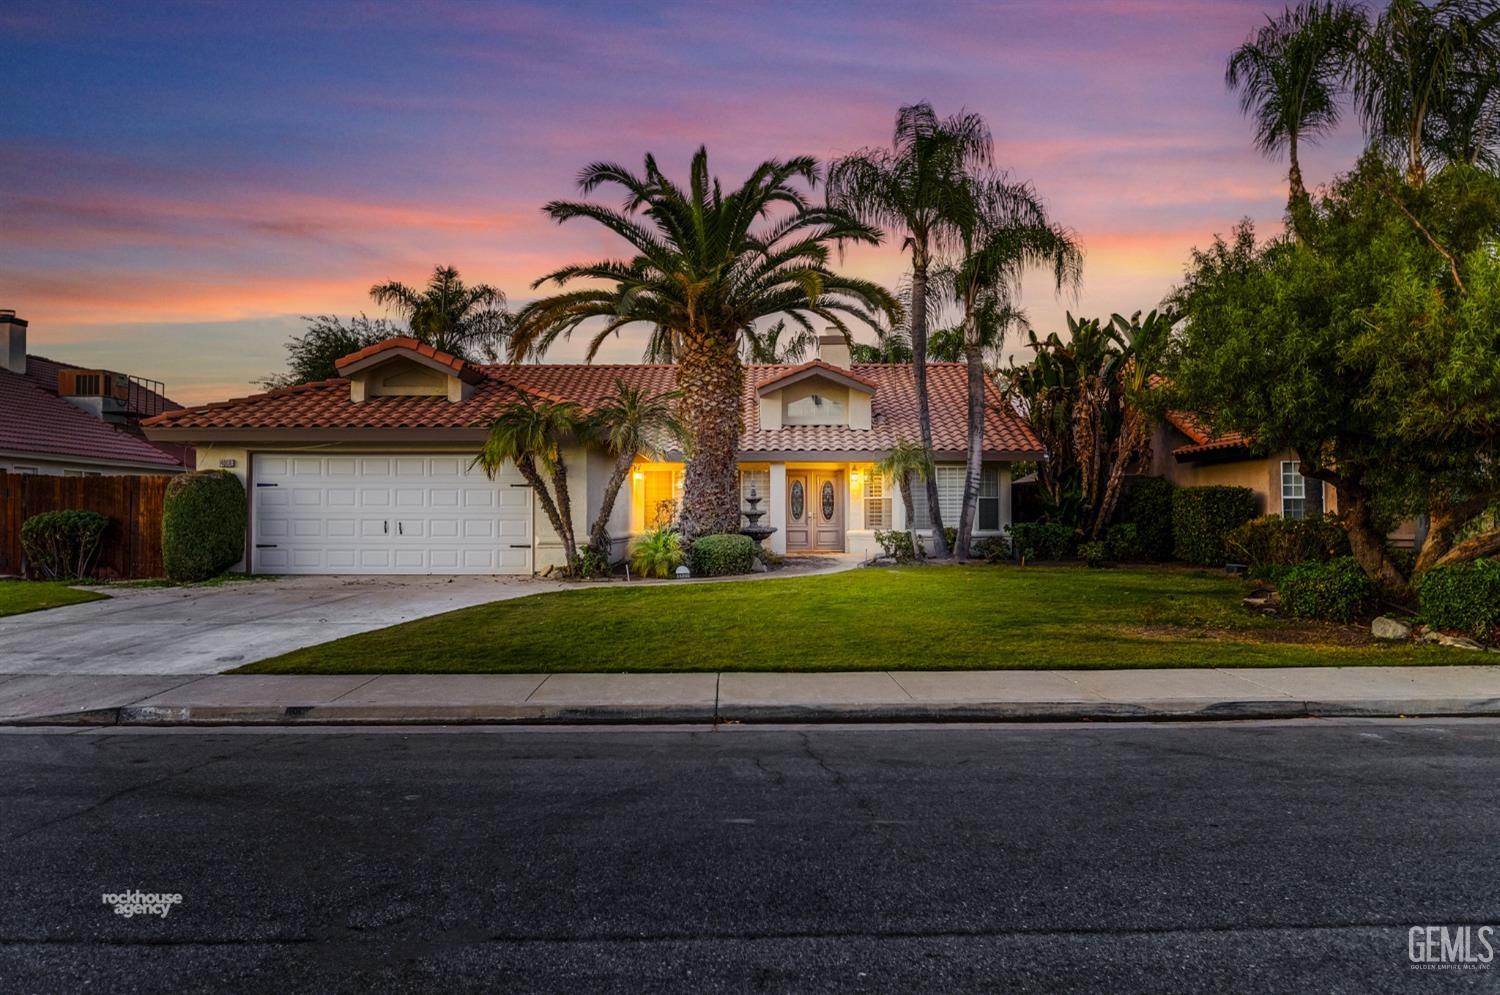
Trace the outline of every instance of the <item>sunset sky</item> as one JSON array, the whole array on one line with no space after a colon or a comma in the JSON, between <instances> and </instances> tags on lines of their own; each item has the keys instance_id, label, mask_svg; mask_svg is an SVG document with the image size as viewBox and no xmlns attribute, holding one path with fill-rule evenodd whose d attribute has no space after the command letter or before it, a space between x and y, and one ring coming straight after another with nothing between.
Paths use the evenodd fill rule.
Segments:
<instances>
[{"instance_id":1,"label":"sunset sky","mask_svg":"<svg viewBox=\"0 0 1500 995\"><path fill-rule=\"evenodd\" d=\"M536 276L559 264L619 253L621 246L584 222L558 228L539 213L545 200L572 195L579 166L608 158L636 167L647 150L679 175L696 145L707 143L712 170L731 184L762 158L808 153L822 158L887 141L897 105L927 98L944 114L964 108L984 114L996 134L998 164L1036 184L1057 220L1076 230L1088 255L1078 298L1056 300L1038 275L1024 301L1040 332L1061 327L1064 309L1095 315L1152 308L1180 275L1189 250L1246 216L1274 225L1285 198L1284 164L1260 158L1222 78L1225 57L1277 4L1232 0L1040 0L1036 2L539 4L443 2L256 4L8 1L0 9L0 113L0 304L29 319L33 353L162 379L175 399L190 403L249 393L249 381L281 369L286 339L309 313L383 313L366 296L376 280L422 281L435 263L455 264L469 280L491 282L520 304ZM1305 159L1310 184L1351 163L1360 138L1352 121ZM850 254L846 268L894 284L904 270L898 242ZM605 349L608 360L638 360L644 331ZM580 359L581 342L555 349L552 359Z\"/></svg>"}]
</instances>

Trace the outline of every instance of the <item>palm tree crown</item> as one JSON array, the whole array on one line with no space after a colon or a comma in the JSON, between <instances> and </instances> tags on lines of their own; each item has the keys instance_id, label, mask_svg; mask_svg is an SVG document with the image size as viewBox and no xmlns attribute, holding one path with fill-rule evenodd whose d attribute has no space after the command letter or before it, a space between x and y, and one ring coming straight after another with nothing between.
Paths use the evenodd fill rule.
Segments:
<instances>
[{"instance_id":1,"label":"palm tree crown","mask_svg":"<svg viewBox=\"0 0 1500 995\"><path fill-rule=\"evenodd\" d=\"M764 161L738 188L726 193L709 172L706 150L700 147L693 158L686 188L666 176L649 154L639 175L613 163L596 163L583 169L578 183L585 194L607 185L624 190L624 204L617 209L590 202L556 201L544 211L557 222L591 219L621 237L634 252L630 258L563 267L534 284L591 282L587 289L568 289L533 302L519 313L511 341L512 359L541 352L585 323L596 321L587 353L591 359L605 340L626 326L642 322L651 330L651 354L678 362L681 415L690 443L683 501L684 518L693 534L739 529L739 506L736 457L740 431L741 345L760 320L779 316L810 332L815 318L847 335L849 318L874 325L880 312L894 318L896 301L878 284L837 274L828 267L833 249L849 243L878 244L881 232L840 209L812 204L802 186L815 186L820 171L811 157Z\"/></svg>"},{"instance_id":2,"label":"palm tree crown","mask_svg":"<svg viewBox=\"0 0 1500 995\"><path fill-rule=\"evenodd\" d=\"M439 350L467 359L483 358L493 362L506 336L509 322L504 293L486 284L467 286L453 266L437 266L424 289L415 289L395 280L373 285L369 293L376 303L389 307L404 318L417 339Z\"/></svg>"}]
</instances>

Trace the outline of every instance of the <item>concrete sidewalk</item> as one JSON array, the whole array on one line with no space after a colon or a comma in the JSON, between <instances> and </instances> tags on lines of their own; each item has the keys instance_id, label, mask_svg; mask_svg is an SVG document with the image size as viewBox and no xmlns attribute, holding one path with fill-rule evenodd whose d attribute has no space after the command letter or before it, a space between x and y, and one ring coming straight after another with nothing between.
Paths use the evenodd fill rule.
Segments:
<instances>
[{"instance_id":1,"label":"concrete sidewalk","mask_svg":"<svg viewBox=\"0 0 1500 995\"><path fill-rule=\"evenodd\" d=\"M1450 666L1185 670L791 673L268 676L0 675L0 724L246 725L813 722L864 722L1231 719L1354 716L1500 716L1500 666Z\"/></svg>"}]
</instances>

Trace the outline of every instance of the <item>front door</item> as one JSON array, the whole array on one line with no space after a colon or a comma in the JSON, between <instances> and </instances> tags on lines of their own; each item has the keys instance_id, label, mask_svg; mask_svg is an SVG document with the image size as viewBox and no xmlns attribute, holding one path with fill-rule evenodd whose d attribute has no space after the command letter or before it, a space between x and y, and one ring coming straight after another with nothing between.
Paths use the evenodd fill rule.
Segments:
<instances>
[{"instance_id":1,"label":"front door","mask_svg":"<svg viewBox=\"0 0 1500 995\"><path fill-rule=\"evenodd\" d=\"M812 476L809 472L787 472L787 527L786 538L788 552L812 549L812 502L810 497Z\"/></svg>"},{"instance_id":2,"label":"front door","mask_svg":"<svg viewBox=\"0 0 1500 995\"><path fill-rule=\"evenodd\" d=\"M820 471L813 474L814 488L812 492L809 512L813 520L813 548L820 551L842 551L844 547L844 527L842 471Z\"/></svg>"}]
</instances>

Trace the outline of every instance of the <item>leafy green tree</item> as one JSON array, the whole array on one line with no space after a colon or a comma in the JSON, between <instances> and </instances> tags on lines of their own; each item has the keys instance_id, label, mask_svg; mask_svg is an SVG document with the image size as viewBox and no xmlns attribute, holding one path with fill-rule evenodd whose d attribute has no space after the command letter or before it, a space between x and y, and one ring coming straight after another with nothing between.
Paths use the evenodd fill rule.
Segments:
<instances>
[{"instance_id":1,"label":"leafy green tree","mask_svg":"<svg viewBox=\"0 0 1500 995\"><path fill-rule=\"evenodd\" d=\"M953 275L953 289L962 315L963 355L967 371L967 443L966 476L954 553L961 559L969 556L982 474L986 370L983 365L985 352L1003 342L1008 329L1018 322L1019 312L1011 302L1019 295L1023 273L1032 268L1048 268L1058 291L1080 282L1083 254L1070 232L1051 221L1040 198L1029 184L1011 182L1002 175L976 175L969 183L974 206L961 228L962 255Z\"/></svg>"},{"instance_id":2,"label":"leafy green tree","mask_svg":"<svg viewBox=\"0 0 1500 995\"><path fill-rule=\"evenodd\" d=\"M1294 216L1308 198L1300 165L1299 148L1338 125L1340 87L1365 20L1359 9L1340 0L1322 2L1307 0L1270 19L1230 56L1226 70L1226 85L1240 94L1241 111L1255 120L1255 147L1270 157L1285 151L1289 162L1289 210Z\"/></svg>"},{"instance_id":3,"label":"leafy green tree","mask_svg":"<svg viewBox=\"0 0 1500 995\"><path fill-rule=\"evenodd\" d=\"M1448 165L1423 187L1403 184L1397 170L1372 153L1312 206L1305 240L1274 239L1261 246L1248 222L1195 256L1174 302L1184 319L1170 346L1169 367L1175 404L1211 414L1216 430L1244 432L1264 451L1294 450L1303 475L1332 485L1353 554L1370 577L1393 589L1406 590L1413 574L1386 546L1384 534L1398 518L1424 512L1431 522L1414 571L1500 552L1500 529L1473 526L1500 494L1500 177L1466 165Z\"/></svg>"},{"instance_id":4,"label":"leafy green tree","mask_svg":"<svg viewBox=\"0 0 1500 995\"><path fill-rule=\"evenodd\" d=\"M259 381L262 386L271 389L336 378L339 374L335 366L336 360L382 340L399 334L398 330L383 319L372 320L362 314L352 318L346 325L340 317L326 315L302 316L308 327L304 334L292 337L285 345L288 355L286 372L269 376Z\"/></svg>"},{"instance_id":5,"label":"leafy green tree","mask_svg":"<svg viewBox=\"0 0 1500 995\"><path fill-rule=\"evenodd\" d=\"M634 254L630 259L569 266L541 278L535 285L594 281L589 289L568 289L528 304L518 315L510 347L514 358L541 351L587 322L595 327L587 354L592 358L602 342L629 324L644 323L652 329L654 353L677 361L681 419L689 442L683 501L684 524L689 536L738 531L741 516L736 456L741 432L742 343L757 320L780 316L807 330L814 316L848 335L847 317L873 325L881 311L893 320L898 309L891 295L875 283L836 274L828 266L833 248L852 243L878 244L881 233L839 209L812 204L799 185L814 186L820 173L812 157L765 161L736 189L726 193L709 173L706 149L700 148L694 156L686 189L666 176L649 154L639 175L611 162L585 167L579 185L585 194L605 185L620 187L627 196L620 210L589 202L553 202L544 209L557 222L586 218L625 239Z\"/></svg>"},{"instance_id":6,"label":"leafy green tree","mask_svg":"<svg viewBox=\"0 0 1500 995\"><path fill-rule=\"evenodd\" d=\"M495 361L506 338L510 321L503 292L488 285L467 286L454 267L437 266L424 288L414 288L394 280L376 284L370 290L371 297L377 303L390 308L407 322L413 336L421 342L441 351L466 359Z\"/></svg>"},{"instance_id":7,"label":"leafy green tree","mask_svg":"<svg viewBox=\"0 0 1500 995\"><path fill-rule=\"evenodd\" d=\"M968 183L970 171L988 166L992 158L992 137L980 115L965 113L939 119L930 104L922 102L899 109L891 148L866 148L832 163L829 175L829 202L848 209L865 222L904 236L903 248L911 253L911 309L909 326L922 446L932 453L932 435L926 372L928 345L928 277L936 255L959 246L961 226L974 210ZM935 554L948 555L935 477L927 481Z\"/></svg>"},{"instance_id":8,"label":"leafy green tree","mask_svg":"<svg viewBox=\"0 0 1500 995\"><path fill-rule=\"evenodd\" d=\"M589 535L589 547L599 562L607 564L609 555L607 528L618 494L638 455L658 456L667 441L680 438L682 429L675 414L676 393L652 394L616 379L614 392L595 405L587 418L584 433L614 457L614 463L601 500L601 504Z\"/></svg>"},{"instance_id":9,"label":"leafy green tree","mask_svg":"<svg viewBox=\"0 0 1500 995\"><path fill-rule=\"evenodd\" d=\"M900 328L877 330L877 340L874 344L857 342L851 345L851 362L858 364L910 364L913 357L909 339Z\"/></svg>"},{"instance_id":10,"label":"leafy green tree","mask_svg":"<svg viewBox=\"0 0 1500 995\"><path fill-rule=\"evenodd\" d=\"M745 362L769 364L801 363L816 344L817 337L811 328L801 327L788 331L788 324L783 319L762 332L752 328L747 330L743 345Z\"/></svg>"},{"instance_id":11,"label":"leafy green tree","mask_svg":"<svg viewBox=\"0 0 1500 995\"><path fill-rule=\"evenodd\" d=\"M502 408L490 423L485 443L473 462L493 480L507 462L512 462L532 489L555 533L563 544L568 573L577 576L581 563L573 525L564 449L566 443L585 434L588 426L584 413L577 405L541 399L518 389L516 397Z\"/></svg>"}]
</instances>

